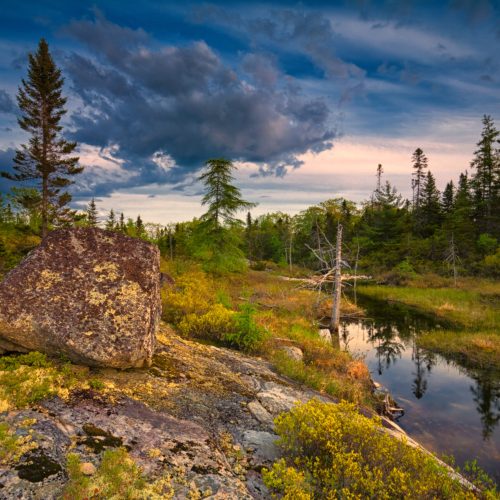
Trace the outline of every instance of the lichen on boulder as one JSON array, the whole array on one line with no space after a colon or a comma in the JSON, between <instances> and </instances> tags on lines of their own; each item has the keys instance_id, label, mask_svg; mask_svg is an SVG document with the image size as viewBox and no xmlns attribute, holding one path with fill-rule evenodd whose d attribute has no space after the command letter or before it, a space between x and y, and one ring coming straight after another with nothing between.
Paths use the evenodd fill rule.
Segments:
<instances>
[{"instance_id":1,"label":"lichen on boulder","mask_svg":"<svg viewBox=\"0 0 500 500\"><path fill-rule=\"evenodd\" d=\"M155 347L155 335L161 314L159 252L156 247L146 242L117 233L94 228L71 228L54 231L47 236L40 246L33 250L20 265L7 274L0 286L0 349L21 351L36 350L52 355L64 355L74 362L94 366L104 366L118 368L149 366Z\"/></svg>"}]
</instances>

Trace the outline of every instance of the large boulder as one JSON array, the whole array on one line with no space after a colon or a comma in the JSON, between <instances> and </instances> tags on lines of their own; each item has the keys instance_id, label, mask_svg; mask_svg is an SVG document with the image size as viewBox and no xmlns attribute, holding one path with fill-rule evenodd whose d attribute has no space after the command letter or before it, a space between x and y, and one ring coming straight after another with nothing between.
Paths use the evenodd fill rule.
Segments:
<instances>
[{"instance_id":1,"label":"large boulder","mask_svg":"<svg viewBox=\"0 0 500 500\"><path fill-rule=\"evenodd\" d=\"M7 274L0 286L0 350L36 350L54 355L64 355L74 362L88 365L120 368L149 366L155 347L155 334L161 314L159 258L158 249L151 244L116 233L95 228L70 228L51 232L37 248L31 252L19 266Z\"/></svg>"}]
</instances>

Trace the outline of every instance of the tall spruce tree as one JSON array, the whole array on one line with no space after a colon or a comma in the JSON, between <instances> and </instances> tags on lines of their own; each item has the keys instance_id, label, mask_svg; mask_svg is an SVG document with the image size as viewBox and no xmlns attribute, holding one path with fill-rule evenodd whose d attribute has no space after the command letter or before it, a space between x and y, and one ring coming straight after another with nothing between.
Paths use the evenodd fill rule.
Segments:
<instances>
[{"instance_id":1,"label":"tall spruce tree","mask_svg":"<svg viewBox=\"0 0 500 500\"><path fill-rule=\"evenodd\" d=\"M470 252L474 246L476 237L477 230L473 218L473 206L469 179L467 173L461 173L459 179L453 210L450 219L450 229L454 234L455 242L464 255Z\"/></svg>"},{"instance_id":2,"label":"tall spruce tree","mask_svg":"<svg viewBox=\"0 0 500 500\"><path fill-rule=\"evenodd\" d=\"M208 160L205 164L205 168L199 178L206 190L201 204L209 206L206 212L201 218L201 223L197 229L194 240L196 248L192 251L204 261L206 269L217 273L226 270L240 270L245 267L244 256L241 250L241 237L238 231L233 230L241 223L235 218L236 213L242 209L254 207L255 204L244 200L241 195L240 190L235 186L233 173L236 167L230 160L219 158Z\"/></svg>"},{"instance_id":3,"label":"tall spruce tree","mask_svg":"<svg viewBox=\"0 0 500 500\"><path fill-rule=\"evenodd\" d=\"M253 208L255 204L243 200L239 189L233 185L234 179L233 172L236 168L230 160L219 158L208 160L205 164L205 169L198 179L203 182L205 189L205 194L202 200L202 205L208 205L208 211L201 217L205 222L212 226L212 229L217 229L224 224L229 224L235 221L235 214L239 211L246 208Z\"/></svg>"},{"instance_id":4,"label":"tall spruce tree","mask_svg":"<svg viewBox=\"0 0 500 500\"><path fill-rule=\"evenodd\" d=\"M414 182L413 186L415 191L414 200L414 209L418 212L422 199L422 194L425 182L426 176L426 170L428 166L428 161L426 156L421 148L417 148L412 156L412 166L414 170L413 175Z\"/></svg>"},{"instance_id":5,"label":"tall spruce tree","mask_svg":"<svg viewBox=\"0 0 500 500\"><path fill-rule=\"evenodd\" d=\"M425 183L422 192L422 198L420 207L421 225L422 234L425 236L429 236L433 234L438 227L441 221L441 215L440 194L437 188L433 174L428 170L425 180Z\"/></svg>"},{"instance_id":6,"label":"tall spruce tree","mask_svg":"<svg viewBox=\"0 0 500 500\"><path fill-rule=\"evenodd\" d=\"M120 232L125 233L126 233L126 226L124 214L125 213L121 212L119 221L118 225L119 229Z\"/></svg>"},{"instance_id":7,"label":"tall spruce tree","mask_svg":"<svg viewBox=\"0 0 500 500\"><path fill-rule=\"evenodd\" d=\"M46 236L50 225L69 221L73 212L66 207L71 200L71 195L64 189L74 182L70 179L84 170L78 164L79 158L72 155L76 147L76 143L65 140L61 134L62 130L60 122L66 111L65 106L67 99L62 96L63 78L51 56L47 42L42 38L39 43L37 52L29 55L28 79L24 80L18 90L17 101L22 114L18 120L19 126L31 136L28 143L22 145L16 152L13 169L15 173L2 172L2 176L14 181L35 183L41 194L40 202L42 238Z\"/></svg>"},{"instance_id":8,"label":"tall spruce tree","mask_svg":"<svg viewBox=\"0 0 500 500\"><path fill-rule=\"evenodd\" d=\"M136 220L135 223L135 232L137 237L144 237L146 233L145 232L145 227L142 219L140 215L138 215Z\"/></svg>"},{"instance_id":9,"label":"tall spruce tree","mask_svg":"<svg viewBox=\"0 0 500 500\"><path fill-rule=\"evenodd\" d=\"M455 192L455 189L453 181L449 181L446 185L444 190L442 194L441 205L442 210L445 215L447 215L451 213L453 209Z\"/></svg>"},{"instance_id":10,"label":"tall spruce tree","mask_svg":"<svg viewBox=\"0 0 500 500\"><path fill-rule=\"evenodd\" d=\"M113 209L111 209L106 220L105 224L105 228L106 230L110 230L112 231L116 229L116 218L115 213Z\"/></svg>"},{"instance_id":11,"label":"tall spruce tree","mask_svg":"<svg viewBox=\"0 0 500 500\"><path fill-rule=\"evenodd\" d=\"M488 115L484 115L482 122L483 128L480 141L477 144L478 148L474 153L474 157L471 163L474 172L472 178L471 184L474 191L474 195L475 215L480 231L485 231L493 234L499 225L498 214L493 214L493 209L497 206L500 195L500 157L498 145L498 141L500 133L495 127L493 119Z\"/></svg>"},{"instance_id":12,"label":"tall spruce tree","mask_svg":"<svg viewBox=\"0 0 500 500\"><path fill-rule=\"evenodd\" d=\"M94 198L92 198L87 207L86 213L86 217L87 225L91 227L96 227L98 223L98 213Z\"/></svg>"}]
</instances>

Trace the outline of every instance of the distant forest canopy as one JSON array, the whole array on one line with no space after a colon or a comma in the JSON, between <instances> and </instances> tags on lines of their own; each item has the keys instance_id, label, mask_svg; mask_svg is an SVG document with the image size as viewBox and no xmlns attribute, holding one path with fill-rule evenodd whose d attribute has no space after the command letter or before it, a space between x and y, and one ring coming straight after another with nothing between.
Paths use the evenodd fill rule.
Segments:
<instances>
[{"instance_id":1,"label":"distant forest canopy","mask_svg":"<svg viewBox=\"0 0 500 500\"><path fill-rule=\"evenodd\" d=\"M218 263L212 270L243 270L247 258L253 267L265 268L270 262L286 266L294 265L317 269L320 265L312 250L329 241L334 244L339 222L343 227L345 261L353 264L358 257L358 272L377 274L391 272L397 277L424 272L450 273L453 266L462 274L478 274L500 277L500 162L499 135L491 116L484 116L482 133L470 165L470 175L466 172L447 183L442 193L438 190L424 151L416 148L411 160L412 173L411 182L413 195L411 200L404 199L384 176L382 164L377 167L374 191L368 200L359 205L344 198L328 199L293 216L280 212L269 213L255 218L248 211L245 222L231 217L211 229L219 233L202 233L212 206L203 217L187 222L165 225L144 223L140 216L133 220L112 210L104 220L100 220L94 199L85 212L74 212L72 219L51 220L51 228L63 226L99 226L156 243L166 258L192 258L208 264L218 255ZM13 266L40 241L41 219L39 204L28 202L37 196L36 190L18 187L0 201L0 270L4 272ZM232 175L226 179L232 189ZM230 166L228 172L236 167L227 161Z\"/></svg>"}]
</instances>

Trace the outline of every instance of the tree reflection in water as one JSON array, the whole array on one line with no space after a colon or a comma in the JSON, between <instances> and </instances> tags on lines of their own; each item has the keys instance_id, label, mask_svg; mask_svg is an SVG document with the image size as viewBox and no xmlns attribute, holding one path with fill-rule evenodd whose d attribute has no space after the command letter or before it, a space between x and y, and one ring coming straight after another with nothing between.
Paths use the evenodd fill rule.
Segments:
<instances>
[{"instance_id":1,"label":"tree reflection in water","mask_svg":"<svg viewBox=\"0 0 500 500\"><path fill-rule=\"evenodd\" d=\"M398 335L398 330L389 323L377 323L375 321L368 326L368 333L369 341L374 344L378 363L377 366L377 371L380 376L383 373L384 369L387 369L400 358L405 348L402 342L400 342Z\"/></svg>"},{"instance_id":2,"label":"tree reflection in water","mask_svg":"<svg viewBox=\"0 0 500 500\"><path fill-rule=\"evenodd\" d=\"M428 382L426 375L431 372L432 368L436 364L436 359L435 355L418 347L414 338L412 349L412 359L415 364L416 372L411 372L415 377L412 384L412 391L417 399L421 399L427 390L428 386Z\"/></svg>"},{"instance_id":3,"label":"tree reflection in water","mask_svg":"<svg viewBox=\"0 0 500 500\"><path fill-rule=\"evenodd\" d=\"M482 427L482 435L484 440L488 440L489 438L500 421L500 383L492 374L476 371L475 374L472 370L467 373L475 381L476 385L470 387L472 393L473 393L477 411L480 415Z\"/></svg>"}]
</instances>

